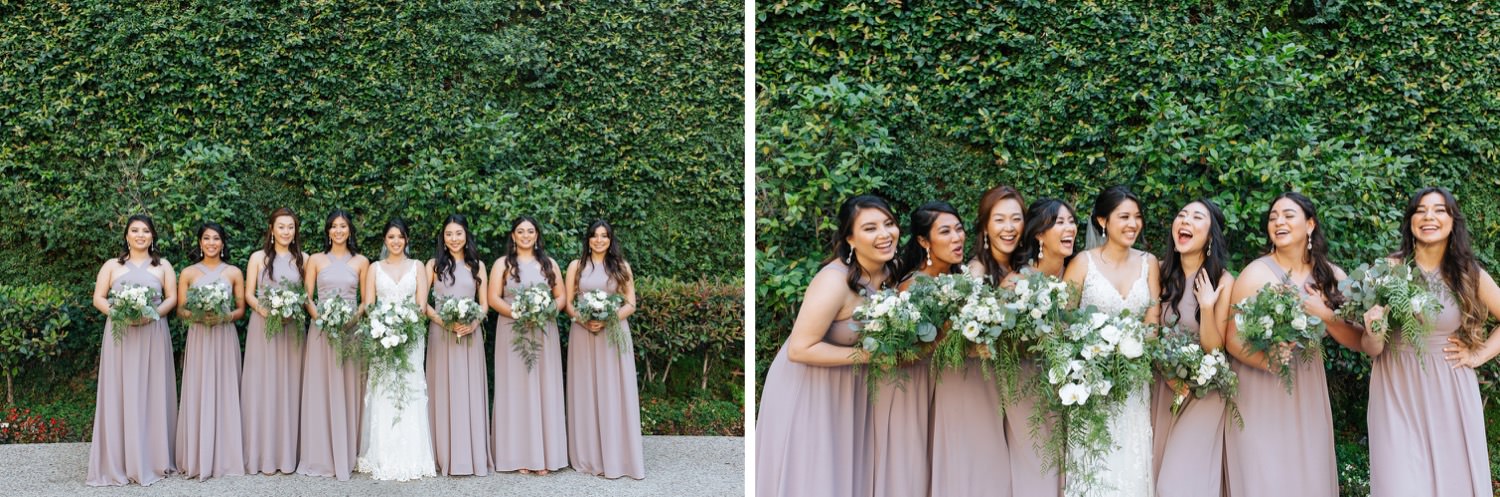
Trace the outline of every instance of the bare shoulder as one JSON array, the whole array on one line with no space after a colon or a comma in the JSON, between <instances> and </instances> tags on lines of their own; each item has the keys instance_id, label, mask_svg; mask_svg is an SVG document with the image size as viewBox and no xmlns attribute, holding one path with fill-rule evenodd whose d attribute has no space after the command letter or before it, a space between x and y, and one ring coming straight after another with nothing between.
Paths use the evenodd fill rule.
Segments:
<instances>
[{"instance_id":1,"label":"bare shoulder","mask_svg":"<svg viewBox=\"0 0 1500 497\"><path fill-rule=\"evenodd\" d=\"M966 267L971 274L978 276L987 275L983 264L979 257L975 257L966 264Z\"/></svg>"},{"instance_id":2,"label":"bare shoulder","mask_svg":"<svg viewBox=\"0 0 1500 497\"><path fill-rule=\"evenodd\" d=\"M355 255L350 261L350 267L368 267L370 263L369 259L363 255Z\"/></svg>"},{"instance_id":3,"label":"bare shoulder","mask_svg":"<svg viewBox=\"0 0 1500 497\"><path fill-rule=\"evenodd\" d=\"M247 263L263 263L265 258L265 254L263 250L258 250L253 252L249 258Z\"/></svg>"},{"instance_id":4,"label":"bare shoulder","mask_svg":"<svg viewBox=\"0 0 1500 497\"><path fill-rule=\"evenodd\" d=\"M1336 279L1341 280L1347 279L1347 273L1338 265L1330 262L1330 266L1333 272Z\"/></svg>"}]
</instances>

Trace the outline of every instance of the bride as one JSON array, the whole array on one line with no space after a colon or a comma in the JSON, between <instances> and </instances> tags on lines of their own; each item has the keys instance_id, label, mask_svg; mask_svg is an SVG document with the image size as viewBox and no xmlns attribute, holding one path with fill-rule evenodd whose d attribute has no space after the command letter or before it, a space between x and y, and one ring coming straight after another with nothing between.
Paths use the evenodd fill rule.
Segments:
<instances>
[{"instance_id":1,"label":"bride","mask_svg":"<svg viewBox=\"0 0 1500 497\"><path fill-rule=\"evenodd\" d=\"M430 428L424 367L425 353L424 332L407 349L407 358L412 368L404 372L385 371L378 365L372 365L367 384L360 447L356 471L372 474L372 479L403 481L437 475ZM362 287L363 306L367 308L378 301L409 301L422 307L426 301L426 275L419 264L405 256L409 230L401 219L392 219L385 227L382 260L374 265Z\"/></svg>"},{"instance_id":2,"label":"bride","mask_svg":"<svg viewBox=\"0 0 1500 497\"><path fill-rule=\"evenodd\" d=\"M1089 225L1089 249L1073 259L1066 270L1065 279L1082 287L1081 307L1093 306L1103 313L1117 314L1128 309L1132 316L1143 316L1147 323L1157 323L1159 308L1151 304L1159 294L1159 267L1156 258L1148 253L1131 249L1143 225L1140 203L1136 196L1123 186L1115 186L1100 193L1096 199ZM1109 427L1114 447L1104 457L1096 472L1097 480L1091 484L1080 479L1065 477L1065 494L1069 496L1100 495L1147 497L1154 495L1152 472L1153 444L1150 411L1149 388L1142 387L1130 393L1122 411L1110 420ZM1070 453L1070 465L1078 460Z\"/></svg>"}]
</instances>

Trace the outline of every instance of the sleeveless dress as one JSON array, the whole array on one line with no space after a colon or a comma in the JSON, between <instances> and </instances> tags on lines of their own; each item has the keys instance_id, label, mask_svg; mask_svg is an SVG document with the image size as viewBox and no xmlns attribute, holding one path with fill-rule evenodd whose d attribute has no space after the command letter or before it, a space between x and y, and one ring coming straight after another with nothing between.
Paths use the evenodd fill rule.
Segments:
<instances>
[{"instance_id":1,"label":"sleeveless dress","mask_svg":"<svg viewBox=\"0 0 1500 497\"><path fill-rule=\"evenodd\" d=\"M1325 369L1322 361L1301 361L1297 366L1293 391L1288 395L1279 378L1273 373L1232 360L1230 365L1239 377L1237 403L1244 421L1244 428L1231 427L1226 434L1226 462L1230 494L1235 496L1294 495L1313 497L1329 497L1339 495L1331 413ZM1254 261L1268 266L1278 280L1286 280L1286 272L1267 256ZM1294 282L1306 298L1307 294L1303 282Z\"/></svg>"},{"instance_id":2,"label":"sleeveless dress","mask_svg":"<svg viewBox=\"0 0 1500 497\"><path fill-rule=\"evenodd\" d=\"M869 447L871 410L863 374L853 366L819 367L790 361L785 343L773 361L766 376L756 427L756 487L758 496L803 496L842 497L868 495L871 468ZM844 346L854 346L858 340L854 319L833 321L823 336L823 342ZM839 260L822 267L821 272L837 272L842 280L850 269Z\"/></svg>"},{"instance_id":3,"label":"sleeveless dress","mask_svg":"<svg viewBox=\"0 0 1500 497\"><path fill-rule=\"evenodd\" d=\"M431 418L437 468L442 475L466 475L487 476L493 466L489 441L489 398L484 335L481 327L461 338L434 322L429 324L426 377L430 396L428 407ZM435 306L446 298L468 298L477 301L477 280L466 264L455 260L451 281L443 274L437 274L433 289Z\"/></svg>"},{"instance_id":4,"label":"sleeveless dress","mask_svg":"<svg viewBox=\"0 0 1500 497\"><path fill-rule=\"evenodd\" d=\"M1005 437L1005 422L996 382L986 377L980 359L967 359L962 369L945 371L936 379L931 417L931 478L930 495L960 497L1008 497L1012 495L1010 448Z\"/></svg>"},{"instance_id":5,"label":"sleeveless dress","mask_svg":"<svg viewBox=\"0 0 1500 497\"><path fill-rule=\"evenodd\" d=\"M1038 409L1040 399L1023 390L1012 402L1004 405L1005 444L1008 450L1011 495L1022 497L1036 496L1047 497L1060 496L1064 480L1057 470L1046 470L1047 461L1041 457L1039 449L1051 435L1051 431L1057 421L1054 413L1046 413L1050 423L1035 429L1035 437L1030 418ZM1017 385L1031 385L1041 370L1034 359L1023 357L1019 364ZM997 495L1005 495L1002 491L996 490Z\"/></svg>"},{"instance_id":6,"label":"sleeveless dress","mask_svg":"<svg viewBox=\"0 0 1500 497\"><path fill-rule=\"evenodd\" d=\"M185 477L206 480L212 477L244 475L245 468L240 398L241 355L238 331L232 321L211 326L195 323L188 325L183 371L181 400L176 435L176 455L178 468ZM193 289L220 282L233 289L223 273L229 264L221 262L211 269L199 262L188 269L197 268L202 274L192 282Z\"/></svg>"},{"instance_id":7,"label":"sleeveless dress","mask_svg":"<svg viewBox=\"0 0 1500 497\"><path fill-rule=\"evenodd\" d=\"M620 325L627 339L620 351L608 344L607 329L595 335L578 323L571 324L568 350L567 393L567 417L570 465L577 471L612 478L626 477L644 479L644 464L635 358L628 320L621 320ZM579 293L596 290L617 294L619 289L615 281L609 278L603 264L582 264L578 270Z\"/></svg>"},{"instance_id":8,"label":"sleeveless dress","mask_svg":"<svg viewBox=\"0 0 1500 497\"><path fill-rule=\"evenodd\" d=\"M265 333L267 319L259 313L251 311L247 332L241 388L246 468L246 474L294 473L297 468L301 384L304 340L303 331L290 321L283 321L285 330L268 340ZM259 276L259 287L279 286L284 282L302 282L302 274L298 271L291 254L274 255L267 268L274 268L274 275L269 275L264 270Z\"/></svg>"},{"instance_id":9,"label":"sleeveless dress","mask_svg":"<svg viewBox=\"0 0 1500 497\"><path fill-rule=\"evenodd\" d=\"M933 395L930 360L924 359L913 364L900 366L898 371L879 385L871 406L871 431L870 448L872 456L870 495L877 497L902 497L928 494L930 482L930 462L929 441Z\"/></svg>"},{"instance_id":10,"label":"sleeveless dress","mask_svg":"<svg viewBox=\"0 0 1500 497\"><path fill-rule=\"evenodd\" d=\"M112 336L112 321L107 318L102 339L93 431L86 482L89 486L125 485L129 482L149 485L175 472L173 439L177 410L176 374L171 337L165 319L158 319L140 326L126 327L118 344ZM148 261L137 265L126 261L127 270L110 285L117 292L126 283L149 287L154 290L153 305L160 304L162 282L146 268Z\"/></svg>"},{"instance_id":11,"label":"sleeveless dress","mask_svg":"<svg viewBox=\"0 0 1500 497\"><path fill-rule=\"evenodd\" d=\"M1425 349L1420 355L1393 329L1385 351L1373 359L1368 407L1371 489L1371 497L1427 495L1456 496L1493 496L1482 404L1475 370L1467 367L1453 368L1442 352L1462 324L1462 311L1441 276L1428 274L1428 284L1443 306L1432 333L1425 338Z\"/></svg>"},{"instance_id":12,"label":"sleeveless dress","mask_svg":"<svg viewBox=\"0 0 1500 497\"><path fill-rule=\"evenodd\" d=\"M495 400L492 448L496 471L541 470L555 470L568 466L568 444L561 345L555 320L549 320L544 329L540 350L533 368L529 370L523 359L512 350L514 320L502 315L497 318L495 337ZM521 286L547 283L539 262L517 260L520 283L510 275L505 276L505 300L513 303L516 292Z\"/></svg>"},{"instance_id":13,"label":"sleeveless dress","mask_svg":"<svg viewBox=\"0 0 1500 497\"><path fill-rule=\"evenodd\" d=\"M310 323L304 363L304 379L301 397L301 416L300 457L297 474L311 476L334 477L341 481L348 481L354 468L358 449L365 381L364 364L353 361L340 362L322 329ZM341 257L325 254L329 262L317 273L315 289L319 303L337 296L354 308L358 306L359 272L348 264L354 254Z\"/></svg>"},{"instance_id":14,"label":"sleeveless dress","mask_svg":"<svg viewBox=\"0 0 1500 497\"><path fill-rule=\"evenodd\" d=\"M405 481L436 475L432 441L427 406L426 382L424 373L425 339L420 336L404 346L410 370L402 372L390 371L380 364L371 364L366 389L362 428L361 451L356 463L356 471L371 474L371 479ZM374 275L377 301L400 301L415 302L416 288L416 272L425 269L409 259L404 273L398 281L392 279L385 271L383 263L375 263L370 270Z\"/></svg>"},{"instance_id":15,"label":"sleeveless dress","mask_svg":"<svg viewBox=\"0 0 1500 497\"><path fill-rule=\"evenodd\" d=\"M1228 415L1224 398L1217 393L1211 393L1202 398L1189 396L1179 415L1174 416L1170 409L1176 395L1164 381L1159 380L1154 383L1155 390L1152 400L1152 424L1155 444L1153 459L1156 463L1156 488L1158 497L1216 497L1225 495L1224 460L1226 425L1235 426ZM1185 291L1175 309L1163 302L1161 316L1164 323L1175 323L1175 330L1193 335L1196 343L1200 332L1197 296L1191 291ZM1220 298L1227 298L1227 289L1221 289Z\"/></svg>"},{"instance_id":16,"label":"sleeveless dress","mask_svg":"<svg viewBox=\"0 0 1500 497\"><path fill-rule=\"evenodd\" d=\"M1066 478L1066 495L1100 495L1149 497L1154 495L1152 473L1152 437L1150 407L1150 385L1130 392L1121 411L1110 419L1109 426L1115 447L1105 455L1097 472L1098 482L1094 489L1086 488L1078 479ZM1081 307L1092 305L1102 312L1116 314L1129 310L1133 316L1143 317L1151 301L1148 278L1149 267L1143 253L1131 252L1141 258L1141 272L1126 295L1121 296L1114 286L1098 269L1098 263L1093 252L1084 252L1089 261L1082 292Z\"/></svg>"}]
</instances>

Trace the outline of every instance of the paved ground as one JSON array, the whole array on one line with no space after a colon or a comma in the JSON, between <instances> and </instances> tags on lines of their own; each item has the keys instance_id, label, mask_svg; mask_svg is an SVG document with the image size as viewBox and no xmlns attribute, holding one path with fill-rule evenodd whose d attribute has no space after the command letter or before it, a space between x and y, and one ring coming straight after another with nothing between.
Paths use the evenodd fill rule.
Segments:
<instances>
[{"instance_id":1,"label":"paved ground","mask_svg":"<svg viewBox=\"0 0 1500 497\"><path fill-rule=\"evenodd\" d=\"M174 476L147 487L135 486L96 488L84 485L89 447L88 443L0 445L0 496L60 496L135 495L157 497L215 495L278 496L308 495L323 497L350 495L373 496L418 495L547 495L623 497L632 496L744 496L744 438L735 437L646 436L644 440L647 473L645 480L610 480L565 470L543 477L506 472L485 477L438 477L403 483L374 481L358 473L349 481L293 475L227 477L201 482Z\"/></svg>"}]
</instances>

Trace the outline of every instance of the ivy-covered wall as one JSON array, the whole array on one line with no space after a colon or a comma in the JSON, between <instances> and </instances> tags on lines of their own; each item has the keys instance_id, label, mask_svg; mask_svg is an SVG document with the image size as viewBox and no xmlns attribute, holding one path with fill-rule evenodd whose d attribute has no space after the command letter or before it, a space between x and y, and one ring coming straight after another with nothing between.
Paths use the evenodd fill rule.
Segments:
<instances>
[{"instance_id":1,"label":"ivy-covered wall","mask_svg":"<svg viewBox=\"0 0 1500 497\"><path fill-rule=\"evenodd\" d=\"M998 184L1014 185L1030 200L1048 196L1066 199L1085 211L1098 191L1114 184L1128 184L1143 198L1147 227L1140 247L1162 254L1167 248L1169 220L1181 206L1197 197L1210 197L1225 209L1236 271L1267 245L1262 219L1270 199L1285 190L1301 190L1318 204L1335 262L1351 269L1397 248L1399 219L1410 192L1426 184L1450 187L1461 201L1482 264L1500 274L1500 65L1500 12L1489 2L1193 1L888 0L843 2L779 0L758 5L757 314L757 357L770 358L783 343L805 289L833 237L835 209L851 194L872 192L891 200L901 216L928 199L949 199L971 224L980 193ZM1367 359L1344 351L1329 358L1337 424L1362 432ZM1494 365L1485 370L1487 396L1500 399ZM1357 475L1346 478L1346 489L1358 488ZM769 360L758 361L761 378Z\"/></svg>"}]
</instances>

